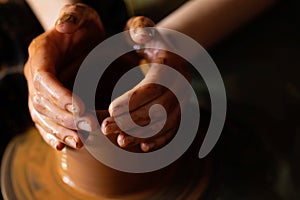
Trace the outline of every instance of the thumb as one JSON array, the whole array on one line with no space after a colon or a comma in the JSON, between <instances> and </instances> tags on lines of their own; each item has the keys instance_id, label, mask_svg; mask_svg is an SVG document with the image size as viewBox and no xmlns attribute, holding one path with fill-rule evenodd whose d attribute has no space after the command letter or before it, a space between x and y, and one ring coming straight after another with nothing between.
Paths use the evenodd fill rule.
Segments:
<instances>
[{"instance_id":1,"label":"thumb","mask_svg":"<svg viewBox=\"0 0 300 200\"><path fill-rule=\"evenodd\" d=\"M99 16L95 10L88 6L84 4L78 3L74 4L67 4L61 9L59 17L57 21L56 22L55 27L58 32L70 34L75 32L80 28L86 23L92 23L96 26L102 30L104 30L102 23Z\"/></svg>"},{"instance_id":2,"label":"thumb","mask_svg":"<svg viewBox=\"0 0 300 200\"><path fill-rule=\"evenodd\" d=\"M129 31L131 38L135 43L140 44L145 44L153 39L153 35L154 36L151 29L147 29L147 27L154 27L155 25L155 24L151 19L144 16L136 16L129 19L125 27L125 30L129 30Z\"/></svg>"}]
</instances>

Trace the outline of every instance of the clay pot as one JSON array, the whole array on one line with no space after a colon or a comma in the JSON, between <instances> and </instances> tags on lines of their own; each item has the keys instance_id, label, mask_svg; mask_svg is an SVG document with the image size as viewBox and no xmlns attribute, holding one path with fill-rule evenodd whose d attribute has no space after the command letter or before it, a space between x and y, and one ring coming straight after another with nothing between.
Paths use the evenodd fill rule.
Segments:
<instances>
[{"instance_id":1,"label":"clay pot","mask_svg":"<svg viewBox=\"0 0 300 200\"><path fill-rule=\"evenodd\" d=\"M77 150L66 148L62 151L56 151L48 146L40 136L36 129L32 128L25 133L15 138L9 145L6 150L2 161L1 170L1 187L3 196L7 199L69 199L79 200L86 199L92 200L115 199L129 200L146 199L173 199L184 200L182 199L199 200L205 191L209 181L213 167L210 159L199 160L196 155L198 147L191 148L179 159L170 165L160 170L148 173L125 173L108 167L98 161L84 148Z\"/></svg>"},{"instance_id":2,"label":"clay pot","mask_svg":"<svg viewBox=\"0 0 300 200\"><path fill-rule=\"evenodd\" d=\"M98 197L121 197L142 194L147 195L147 193L161 187L165 184L175 170L176 166L171 166L164 169L148 173L128 173L119 171L111 168L103 164L97 160L84 148L77 150L68 147L61 151L57 151L55 154L57 172L62 181L69 186L84 193L91 194ZM108 115L107 112L98 112L98 119L101 121ZM110 138L112 142L116 143L116 138ZM137 148L131 150L137 152Z\"/></svg>"},{"instance_id":3,"label":"clay pot","mask_svg":"<svg viewBox=\"0 0 300 200\"><path fill-rule=\"evenodd\" d=\"M87 150L83 148L79 150L74 150L70 148L67 148L60 152L56 152L57 172L62 181L69 186L84 193L91 194L98 197L115 197L135 195L149 192L166 182L168 176L172 176L172 170L168 170L166 174L166 169L154 172L138 174L121 172L106 166L91 156Z\"/></svg>"}]
</instances>

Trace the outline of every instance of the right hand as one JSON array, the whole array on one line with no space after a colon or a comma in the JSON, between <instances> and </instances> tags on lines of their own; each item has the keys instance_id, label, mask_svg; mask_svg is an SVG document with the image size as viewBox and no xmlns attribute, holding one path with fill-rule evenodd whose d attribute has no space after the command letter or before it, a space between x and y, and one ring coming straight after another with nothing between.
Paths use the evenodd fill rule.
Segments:
<instances>
[{"instance_id":1,"label":"right hand","mask_svg":"<svg viewBox=\"0 0 300 200\"><path fill-rule=\"evenodd\" d=\"M130 150L131 148L135 150L137 146L144 152L154 151L166 145L177 132L180 123L182 106L186 103L188 94L181 79L170 76L170 72L161 67L161 63L174 69L187 79L186 81L190 80L190 75L187 68L188 64L185 60L168 51L164 50L168 48L168 45L159 32L154 32L144 29L147 27L153 27L154 23L150 19L143 16L138 16L130 19L127 23L127 28L130 32L130 36L134 44L140 45L144 48L139 49L137 52L144 62L148 63L149 69L143 80L131 89L112 101L109 107L110 116L103 120L101 127L103 134L109 136L116 136L116 141L120 147ZM150 120L149 111L153 105L162 105L167 115L166 121L162 112L155 112ZM145 130L137 129L136 123L141 127L148 125L151 131L157 132L154 136L142 138L138 136L145 134ZM181 95L180 102L171 90L172 89ZM156 83L164 83L168 82L170 89ZM131 116L127 115L128 109ZM150 126L149 124L153 119L153 122ZM117 123L117 118L120 123ZM123 128L119 127L120 124ZM136 137L132 136L133 133Z\"/></svg>"},{"instance_id":2,"label":"right hand","mask_svg":"<svg viewBox=\"0 0 300 200\"><path fill-rule=\"evenodd\" d=\"M91 8L83 4L67 4L61 10L61 14L54 27L50 30L42 34L33 40L29 47L29 57L24 69L24 73L28 83L29 97L28 103L30 112L32 119L44 140L55 149L61 150L67 145L76 148L80 148L82 144L76 130L84 130L89 132L97 129L98 121L93 117L85 112L84 103L78 98L72 99L72 93L69 89L71 88L79 67L82 62L91 49L104 39L104 29L98 14Z\"/></svg>"}]
</instances>

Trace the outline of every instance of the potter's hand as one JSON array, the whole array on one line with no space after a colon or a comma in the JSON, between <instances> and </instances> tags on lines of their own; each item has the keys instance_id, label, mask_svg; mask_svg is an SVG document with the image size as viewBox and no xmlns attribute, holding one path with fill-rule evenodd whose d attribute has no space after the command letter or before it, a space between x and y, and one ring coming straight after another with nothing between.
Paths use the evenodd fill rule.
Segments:
<instances>
[{"instance_id":1,"label":"potter's hand","mask_svg":"<svg viewBox=\"0 0 300 200\"><path fill-rule=\"evenodd\" d=\"M29 110L36 127L46 142L55 149L60 150L66 145L70 146L74 148L80 148L82 144L76 131L78 129L90 131L96 128L97 120L93 118L85 112L83 102L78 98L72 100L72 92L67 88L71 88L73 82L77 71L81 63L90 50L104 38L104 32L102 24L97 13L91 8L83 4L68 4L63 7L59 18L53 28L33 40L29 47L29 58L24 69L25 76L27 80L29 92Z\"/></svg>"},{"instance_id":2,"label":"potter's hand","mask_svg":"<svg viewBox=\"0 0 300 200\"><path fill-rule=\"evenodd\" d=\"M130 32L131 39L138 45L140 45L144 48L138 51L138 52L147 63L152 63L148 72L142 81L132 89L116 99L112 102L109 108L110 116L103 121L101 127L102 131L105 135L118 134L117 139L118 145L125 148L139 145L142 151L146 152L158 149L164 145L176 134L180 120L180 115L181 115L179 103L177 99L171 91L160 85L152 83L158 80L169 79L172 86L181 93L184 93L184 89L181 87L181 83L175 78L169 77L169 73L167 73L157 64L164 64L177 70L187 78L188 74L186 67L186 62L182 59L169 52L159 49L161 47L166 45L162 38L157 35L153 37L152 33L142 27L153 26L154 24L151 20L144 17L137 17L129 20L127 26ZM116 123L116 118L121 118L124 116L128 100L129 102L129 109L132 120L137 124L141 126L148 125L150 121L149 116L149 108L155 104L159 104L163 106L167 114L167 119L162 129L154 136L147 138L140 138L134 137L125 133L134 133L134 135L143 134L138 132L132 127L128 126L128 121L122 120L122 127L126 127L125 130L121 130ZM153 119L154 123L150 128L153 129L157 129L164 122L161 114L156 113ZM158 47L154 49L146 49L149 45Z\"/></svg>"}]
</instances>

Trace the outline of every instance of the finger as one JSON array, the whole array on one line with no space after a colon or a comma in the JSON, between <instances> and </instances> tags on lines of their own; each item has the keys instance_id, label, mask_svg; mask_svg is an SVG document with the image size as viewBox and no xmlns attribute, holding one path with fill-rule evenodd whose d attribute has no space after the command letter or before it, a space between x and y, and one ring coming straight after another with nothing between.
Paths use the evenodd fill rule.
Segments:
<instances>
[{"instance_id":1,"label":"finger","mask_svg":"<svg viewBox=\"0 0 300 200\"><path fill-rule=\"evenodd\" d=\"M35 72L33 79L33 83L35 90L41 94L45 98L52 102L60 108L79 116L83 113L84 113L85 108L83 103L80 99L80 98L73 94L72 93L71 91L64 87L64 86L55 76L55 75L49 72L45 71L38 71L40 72Z\"/></svg>"},{"instance_id":2,"label":"finger","mask_svg":"<svg viewBox=\"0 0 300 200\"><path fill-rule=\"evenodd\" d=\"M138 138L133 137L122 132L121 131L117 138L117 142L119 146L123 148L130 147L137 145L140 141L140 139Z\"/></svg>"},{"instance_id":3,"label":"finger","mask_svg":"<svg viewBox=\"0 0 300 200\"><path fill-rule=\"evenodd\" d=\"M153 39L154 33L150 30L152 29L147 29L144 27L151 27L155 26L154 22L150 19L146 17L142 16L137 16L130 19L129 19L126 25L125 29L128 29L132 40L136 43L141 44L145 44Z\"/></svg>"},{"instance_id":4,"label":"finger","mask_svg":"<svg viewBox=\"0 0 300 200\"><path fill-rule=\"evenodd\" d=\"M76 132L74 131L61 126L55 123L50 119L42 115L35 110L32 104L31 100L29 100L29 107L32 118L36 125L38 125L47 133L51 134L61 141L62 142L73 148L79 148L83 146L83 145Z\"/></svg>"},{"instance_id":5,"label":"finger","mask_svg":"<svg viewBox=\"0 0 300 200\"><path fill-rule=\"evenodd\" d=\"M51 103L51 102L37 94L33 97L32 103L33 101L33 106L37 112L38 111L41 114L50 118L53 122L58 124L68 129L79 130L83 130L89 132L94 131L92 130L97 130L99 126L97 121L93 115L86 113L79 117L71 113L61 109Z\"/></svg>"},{"instance_id":6,"label":"finger","mask_svg":"<svg viewBox=\"0 0 300 200\"><path fill-rule=\"evenodd\" d=\"M46 116L56 123L66 128L71 129L77 129L77 127L75 123L75 117L72 113L58 107L51 102L45 98L38 94L34 94L32 98L33 107L34 107L36 111L45 116Z\"/></svg>"},{"instance_id":7,"label":"finger","mask_svg":"<svg viewBox=\"0 0 300 200\"><path fill-rule=\"evenodd\" d=\"M112 117L108 117L102 121L101 126L101 130L104 135L116 134L120 132L121 132L121 130L117 125L115 122L114 118Z\"/></svg>"},{"instance_id":8,"label":"finger","mask_svg":"<svg viewBox=\"0 0 300 200\"><path fill-rule=\"evenodd\" d=\"M30 107L34 107L31 109L42 114L48 117L57 123L69 129L91 131L95 125L95 120L90 117L84 116L81 119L79 116L84 109L84 105L78 97L78 101L73 101L72 103L66 103L65 109L61 109L63 102L60 107L53 103L53 98L50 100L41 96L42 92L37 92L35 88L30 84L28 84L29 91L34 91L29 93L29 101ZM65 95L65 98L61 98L66 101L67 95ZM30 70L28 73L30 79ZM73 98L77 98L74 95ZM76 104L76 102L79 102L79 104ZM79 105L81 106L73 106L75 105ZM92 120L93 124L90 122ZM80 109L77 108L80 107ZM44 90L39 90L42 91Z\"/></svg>"},{"instance_id":9,"label":"finger","mask_svg":"<svg viewBox=\"0 0 300 200\"><path fill-rule=\"evenodd\" d=\"M80 117L75 119L76 121L77 127L82 130L89 132L99 130L100 126L98 121L96 117L95 116L91 114L86 112L81 116Z\"/></svg>"},{"instance_id":10,"label":"finger","mask_svg":"<svg viewBox=\"0 0 300 200\"><path fill-rule=\"evenodd\" d=\"M79 115L84 112L84 106L82 102L79 98L74 95L74 98L72 98L72 93L59 81L55 75L56 73L56 64L60 58L60 51L53 47L53 44L46 40L42 35L34 40L30 45L29 50L29 59L25 67L26 76L29 90L32 94L39 93L46 98L52 101L56 105L62 109L66 109L70 112L75 113Z\"/></svg>"},{"instance_id":11,"label":"finger","mask_svg":"<svg viewBox=\"0 0 300 200\"><path fill-rule=\"evenodd\" d=\"M149 109L155 104L159 104L163 106L167 112L168 115L178 103L179 102L182 106L184 101L188 95L188 91L182 83L175 78L169 82L170 88L175 92L176 90L176 97L169 89L157 98L149 102L144 105L141 104L147 101L147 96L151 100L157 93L146 95L147 91L142 87L133 92L137 94L141 94L142 98L144 98L144 102L140 102L136 101L136 103L133 107L132 104L134 104L130 100L130 116L132 120L141 126L145 126L150 122L150 118L148 116ZM112 103L110 107L110 111L115 111L111 112L114 117L106 124L102 124L102 129L105 134L116 133L121 129L115 124L113 120L117 118L119 123L126 122L128 115L125 115L126 111L128 111L128 105L126 102L126 97L131 98L124 95L120 97L125 102L119 103L122 105L117 105L117 101ZM154 72L158 73L163 76L166 72L155 65L151 73L155 74ZM128 123L124 123L124 126L121 126L125 132L133 128L134 124ZM157 77L154 75L146 78L144 82L152 82L152 80L158 78L163 78L161 77ZM156 116L151 120L160 119L160 115L157 111ZM157 87L162 88L161 86L148 84L148 85ZM133 111L132 107L137 108ZM143 106L137 107L136 105L141 105ZM135 97L131 97L132 100ZM127 98L127 102L128 103L128 99Z\"/></svg>"},{"instance_id":12,"label":"finger","mask_svg":"<svg viewBox=\"0 0 300 200\"><path fill-rule=\"evenodd\" d=\"M46 143L54 149L57 150L61 151L59 150L61 150L65 147L64 143L60 142L57 138L50 133L46 132L40 125L37 124L35 125L37 129Z\"/></svg>"},{"instance_id":13,"label":"finger","mask_svg":"<svg viewBox=\"0 0 300 200\"><path fill-rule=\"evenodd\" d=\"M165 141L169 141L173 135L169 134L165 134L168 132L172 129L174 134L175 134L180 122L180 118L181 110L179 105L177 105L170 115L166 121L162 120L155 121L154 123L149 126L150 129L155 131L158 132L155 136L148 138L139 138L131 136L132 135L138 135L142 136L146 133L143 130L139 129L133 129L125 132L121 131L117 138L117 142L122 148L130 147L134 146L139 143L142 144L142 143L149 144L149 150L151 150L155 147L160 148L164 140ZM160 131L160 127L164 127L161 129ZM156 145L157 142L160 145ZM150 144L153 143L155 144Z\"/></svg>"},{"instance_id":14,"label":"finger","mask_svg":"<svg viewBox=\"0 0 300 200\"><path fill-rule=\"evenodd\" d=\"M75 149L81 148L83 145L76 132L69 129L67 129L52 122L50 121L52 120L44 118L41 116L38 118L43 118L43 120L40 120L35 123L39 125L48 133L51 134L55 137L60 141L69 146Z\"/></svg>"},{"instance_id":15,"label":"finger","mask_svg":"<svg viewBox=\"0 0 300 200\"><path fill-rule=\"evenodd\" d=\"M145 140L151 140L159 136L160 135L164 134L164 132L166 132L170 129L175 128L173 127L178 127L180 120L181 113L181 109L179 105L177 103L175 107L172 111L168 116L168 117L166 120L162 119L155 121L150 125L149 124L149 129L152 131L158 133L153 136L149 138L144 138L146 133L145 132L143 129L136 129L134 128L125 132L126 134L133 135L138 135Z\"/></svg>"},{"instance_id":16,"label":"finger","mask_svg":"<svg viewBox=\"0 0 300 200\"><path fill-rule=\"evenodd\" d=\"M164 41L162 39L160 35L156 30L157 29L149 28L150 27L154 27L155 23L150 19L144 16L137 16L129 19L126 25L125 29L128 29L131 38L136 44L143 45L143 50L139 49L138 53L142 55L147 55L145 56L149 59L145 59L153 62L153 58L155 58L159 55L161 54L165 54L165 51L160 49L165 49L166 45ZM151 45L152 49L148 49L147 46L148 46Z\"/></svg>"},{"instance_id":17,"label":"finger","mask_svg":"<svg viewBox=\"0 0 300 200\"><path fill-rule=\"evenodd\" d=\"M80 99L74 96L74 102L73 104L72 93L67 89L63 85L51 72L43 71L43 67L42 67L37 63L39 62L43 63L48 62L44 60L40 60L36 54L33 59L29 59L26 64L24 70L26 79L28 84L27 84L29 92L29 98L35 98L36 94L52 102L61 109L66 110L72 113L79 115L84 112L84 106Z\"/></svg>"},{"instance_id":18,"label":"finger","mask_svg":"<svg viewBox=\"0 0 300 200\"><path fill-rule=\"evenodd\" d=\"M177 105L170 115L168 117L162 129L157 131L159 131L159 133L152 137L140 140L140 147L142 151L146 152L160 148L164 145L166 145L175 134L180 124L181 109L179 105ZM149 127L153 130L157 130L157 127L161 127L160 123L164 123L164 121L157 121L151 126ZM143 132L136 132L137 135L144 134Z\"/></svg>"},{"instance_id":19,"label":"finger","mask_svg":"<svg viewBox=\"0 0 300 200\"><path fill-rule=\"evenodd\" d=\"M62 33L69 33L67 34L73 33L79 29L84 23L88 21L93 21L99 28L100 26L103 31L103 27L99 17L96 11L88 6L84 4L78 3L74 4L67 4L61 9L59 18L58 19L56 23L56 30Z\"/></svg>"},{"instance_id":20,"label":"finger","mask_svg":"<svg viewBox=\"0 0 300 200\"><path fill-rule=\"evenodd\" d=\"M72 98L71 93L57 78L56 73L60 78L67 71L76 71L85 54L102 39L103 31L99 24L101 23L97 14L90 14L96 11L90 12L91 8L86 8L82 9L82 5L78 5L74 6L66 6L66 8L73 8L66 11L79 15L80 19L79 21L83 28L78 29L79 31L75 34L62 34L54 30L45 33L34 39L29 48L29 68L34 76L28 80L29 85L32 83L37 91L45 95L61 108L64 109L64 107L69 106L71 110L80 114L84 113L84 108L81 102L75 96L74 105L72 105ZM88 19L93 18L90 16L98 17L97 22L92 23L88 23ZM73 55L74 59L70 59L68 55ZM98 23L99 27L94 25ZM64 70L60 71L62 67Z\"/></svg>"},{"instance_id":21,"label":"finger","mask_svg":"<svg viewBox=\"0 0 300 200\"><path fill-rule=\"evenodd\" d=\"M148 63L159 63L164 64L173 68L177 70L183 74L186 78L190 79L189 74L186 68L186 61L177 55L163 49L171 49L171 45L170 42L167 42L158 31L154 31L157 29L150 29L146 27L153 27L155 26L154 22L150 19L142 16L137 16L139 17L134 17L130 19L127 23L126 27L129 31L131 38L135 43L143 45L143 49L139 49L138 52L141 55L146 59ZM147 48L147 46L151 46L151 48Z\"/></svg>"},{"instance_id":22,"label":"finger","mask_svg":"<svg viewBox=\"0 0 300 200\"><path fill-rule=\"evenodd\" d=\"M174 111L171 114L168 118L164 127L158 134L150 138L143 140L140 144L142 151L146 152L156 150L162 147L168 143L175 135L177 132L180 125L180 122L181 110L184 109L179 106L185 106L188 100L185 99L182 103L175 107Z\"/></svg>"},{"instance_id":23,"label":"finger","mask_svg":"<svg viewBox=\"0 0 300 200\"><path fill-rule=\"evenodd\" d=\"M127 92L121 96L117 98L110 104L109 108L109 112L111 116L118 116L128 111L128 103L130 99L130 104L129 111L130 111L134 110L143 105L151 101L161 95L166 91L166 88L159 86L161 85L151 84L139 84L131 90Z\"/></svg>"},{"instance_id":24,"label":"finger","mask_svg":"<svg viewBox=\"0 0 300 200\"><path fill-rule=\"evenodd\" d=\"M169 90L168 89L165 93L152 101L145 104L139 107L138 107L130 113L130 115L133 121L137 123L138 125L143 126L147 125L150 121L149 115L149 111L152 106L158 104L164 107L165 110L168 115L172 112L172 110L176 107L178 102L176 98L173 93ZM154 112L151 120L157 121L155 120L161 119L164 115L163 116L161 112ZM135 128L133 127L128 127L128 129Z\"/></svg>"},{"instance_id":25,"label":"finger","mask_svg":"<svg viewBox=\"0 0 300 200\"><path fill-rule=\"evenodd\" d=\"M168 116L178 104L178 102L176 98L172 92L168 90L164 94L160 96L156 99L138 108L130 113L131 120L132 119L135 123L136 124L126 123L128 115L123 114L111 119L104 124L102 124L102 130L103 130L105 134L109 134L119 132L120 130L115 121L117 119L119 123L124 122L126 122L121 126L124 130L127 134L129 130L134 129L137 125L140 126L145 126L149 124L151 120L152 123L159 120L164 116L162 112L155 112L151 117L151 119L149 117L149 111L152 106L156 104L158 104L164 107L165 108L163 108L166 112Z\"/></svg>"},{"instance_id":26,"label":"finger","mask_svg":"<svg viewBox=\"0 0 300 200\"><path fill-rule=\"evenodd\" d=\"M162 134L158 137L151 141L142 142L140 145L141 150L145 152L147 152L159 149L160 148L163 146L165 146L169 141L176 133L177 128L172 128L174 129L170 129Z\"/></svg>"},{"instance_id":27,"label":"finger","mask_svg":"<svg viewBox=\"0 0 300 200\"><path fill-rule=\"evenodd\" d=\"M82 147L83 145L76 132L69 129L67 129L63 127L51 122L49 118L48 120L45 119L41 120L38 120L36 124L40 125L47 133L51 134L55 137L60 141L69 146L75 149L78 149Z\"/></svg>"}]
</instances>

